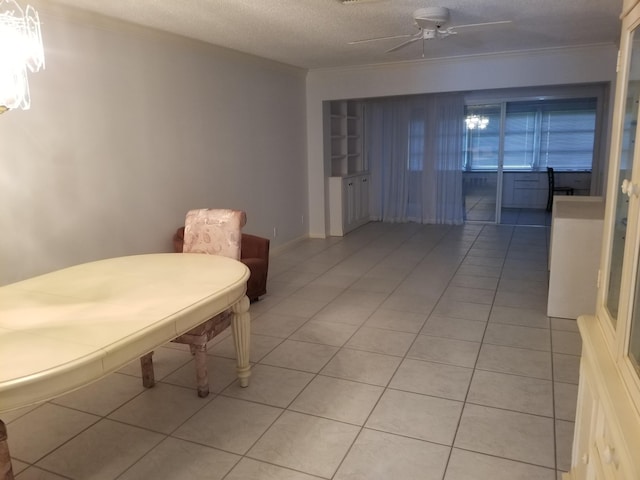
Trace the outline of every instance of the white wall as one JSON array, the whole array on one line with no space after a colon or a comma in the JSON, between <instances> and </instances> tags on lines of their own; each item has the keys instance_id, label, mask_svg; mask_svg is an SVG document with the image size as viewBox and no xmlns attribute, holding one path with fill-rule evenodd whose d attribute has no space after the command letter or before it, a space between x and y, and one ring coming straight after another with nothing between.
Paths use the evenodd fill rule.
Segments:
<instances>
[{"instance_id":1,"label":"white wall","mask_svg":"<svg viewBox=\"0 0 640 480\"><path fill-rule=\"evenodd\" d=\"M32 110L7 112L0 117L0 285L75 263L114 256L150 252L171 251L171 236L190 208L221 207L244 209L249 217L244 231L272 238L272 248L307 234L307 183L305 108L305 71L165 34L83 14L43 3L34 3L41 15L47 69L31 76Z\"/></svg>"},{"instance_id":2,"label":"white wall","mask_svg":"<svg viewBox=\"0 0 640 480\"><path fill-rule=\"evenodd\" d=\"M410 94L480 90L487 89L603 82L614 82L617 47L613 45L597 45L586 47L537 51L518 54L502 54L429 60L373 66L311 70L307 77L307 113L310 236L323 237L327 234L326 181L330 164L323 154L322 102L327 100L376 97Z\"/></svg>"}]
</instances>

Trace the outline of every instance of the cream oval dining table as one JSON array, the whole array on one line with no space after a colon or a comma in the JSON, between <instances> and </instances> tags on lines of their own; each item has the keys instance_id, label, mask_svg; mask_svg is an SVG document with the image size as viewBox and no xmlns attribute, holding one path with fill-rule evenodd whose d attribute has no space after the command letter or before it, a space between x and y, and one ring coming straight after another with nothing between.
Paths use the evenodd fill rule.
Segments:
<instances>
[{"instance_id":1,"label":"cream oval dining table","mask_svg":"<svg viewBox=\"0 0 640 480\"><path fill-rule=\"evenodd\" d=\"M249 302L245 295L249 269L240 262L226 257L202 254L167 253L119 257L81 264L0 287L0 412L14 409L54 398L99 379L228 309L233 311L232 326L237 353L237 369L241 384L247 385L249 373ZM0 479L12 478L5 426L0 420Z\"/></svg>"}]
</instances>

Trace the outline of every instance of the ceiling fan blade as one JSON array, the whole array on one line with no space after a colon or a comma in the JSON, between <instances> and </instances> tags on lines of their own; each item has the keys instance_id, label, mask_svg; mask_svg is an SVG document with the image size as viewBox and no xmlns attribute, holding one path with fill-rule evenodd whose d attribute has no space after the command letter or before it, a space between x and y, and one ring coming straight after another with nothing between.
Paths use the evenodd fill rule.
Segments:
<instances>
[{"instance_id":1,"label":"ceiling fan blade","mask_svg":"<svg viewBox=\"0 0 640 480\"><path fill-rule=\"evenodd\" d=\"M490 22L471 24L458 25L447 27L449 28L445 29L451 33L455 33L455 31L459 29L480 28L487 27L485 26L504 25L511 24L513 21L507 20L505 21L500 21Z\"/></svg>"},{"instance_id":2,"label":"ceiling fan blade","mask_svg":"<svg viewBox=\"0 0 640 480\"><path fill-rule=\"evenodd\" d=\"M369 42L389 39L402 38L408 38L413 36L413 34L403 34L401 35L387 36L381 37L377 37L366 39L351 41L347 43L350 45L364 43Z\"/></svg>"},{"instance_id":3,"label":"ceiling fan blade","mask_svg":"<svg viewBox=\"0 0 640 480\"><path fill-rule=\"evenodd\" d=\"M422 39L422 34L418 34L418 35L406 41L401 43L390 49L384 52L386 53L390 53L398 50L412 43Z\"/></svg>"}]
</instances>

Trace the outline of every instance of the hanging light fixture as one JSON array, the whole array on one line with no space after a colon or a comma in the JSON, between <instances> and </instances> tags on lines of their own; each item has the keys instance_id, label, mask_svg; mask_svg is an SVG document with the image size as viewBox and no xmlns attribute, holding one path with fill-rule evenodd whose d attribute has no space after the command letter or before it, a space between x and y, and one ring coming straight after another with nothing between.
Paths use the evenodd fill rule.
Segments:
<instances>
[{"instance_id":1,"label":"hanging light fixture","mask_svg":"<svg viewBox=\"0 0 640 480\"><path fill-rule=\"evenodd\" d=\"M44 53L38 14L32 6L28 5L24 11L14 0L0 0L0 114L10 109L20 108L25 110L30 108L30 98L27 71L36 72L44 68Z\"/></svg>"},{"instance_id":2,"label":"hanging light fixture","mask_svg":"<svg viewBox=\"0 0 640 480\"><path fill-rule=\"evenodd\" d=\"M468 129L485 129L489 123L489 118L483 116L479 116L474 114L466 117L465 122Z\"/></svg>"}]
</instances>

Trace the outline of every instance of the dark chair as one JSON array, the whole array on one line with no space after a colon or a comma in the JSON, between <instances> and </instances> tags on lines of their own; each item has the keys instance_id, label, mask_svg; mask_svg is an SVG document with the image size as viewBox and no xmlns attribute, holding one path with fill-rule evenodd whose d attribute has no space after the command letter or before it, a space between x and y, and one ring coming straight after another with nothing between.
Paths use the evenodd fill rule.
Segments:
<instances>
[{"instance_id":1,"label":"dark chair","mask_svg":"<svg viewBox=\"0 0 640 480\"><path fill-rule=\"evenodd\" d=\"M546 209L549 213L552 209L553 201L553 197L556 192L560 193L564 193L566 195L574 195L574 188L567 186L556 186L555 183L554 169L551 167L547 167L548 181L548 199Z\"/></svg>"}]
</instances>

